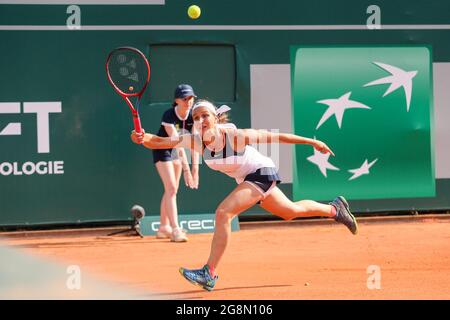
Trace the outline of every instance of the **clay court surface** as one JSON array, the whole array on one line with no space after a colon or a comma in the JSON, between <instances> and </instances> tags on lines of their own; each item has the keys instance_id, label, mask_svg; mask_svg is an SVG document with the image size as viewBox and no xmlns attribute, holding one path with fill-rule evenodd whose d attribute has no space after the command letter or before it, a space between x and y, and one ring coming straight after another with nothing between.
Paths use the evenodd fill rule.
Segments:
<instances>
[{"instance_id":1,"label":"clay court surface","mask_svg":"<svg viewBox=\"0 0 450 320\"><path fill-rule=\"evenodd\" d=\"M144 299L156 294L158 299L256 299L261 300L296 299L450 299L450 220L448 214L416 217L359 219L360 233L355 237L341 225L324 221L304 221L259 223L241 223L241 230L232 234L232 240L218 271L220 277L214 292L207 292L183 279L177 271L180 266L191 268L201 267L208 257L212 234L190 234L188 243L175 243L150 237L142 238L126 236L105 236L110 230L101 229L84 233L80 231L74 232L3 234L3 243L36 256L67 265L79 265L82 271L101 279L141 292ZM368 289L367 282L369 276L368 267L372 265L378 266L380 270L380 289Z\"/></svg>"}]
</instances>

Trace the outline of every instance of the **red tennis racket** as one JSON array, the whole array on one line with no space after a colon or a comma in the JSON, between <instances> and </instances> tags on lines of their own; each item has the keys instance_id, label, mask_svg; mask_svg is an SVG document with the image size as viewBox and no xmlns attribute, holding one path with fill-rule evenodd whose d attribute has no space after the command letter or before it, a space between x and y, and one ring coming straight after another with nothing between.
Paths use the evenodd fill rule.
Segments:
<instances>
[{"instance_id":1,"label":"red tennis racket","mask_svg":"<svg viewBox=\"0 0 450 320\"><path fill-rule=\"evenodd\" d=\"M117 93L122 96L132 112L135 131L139 133L142 132L141 121L140 123L139 112L140 102L143 94L146 89L150 79L150 65L144 54L136 48L128 47L120 47L113 50L108 56L106 63L106 70L109 81ZM135 105L134 106L130 100L131 97L137 97Z\"/></svg>"}]
</instances>

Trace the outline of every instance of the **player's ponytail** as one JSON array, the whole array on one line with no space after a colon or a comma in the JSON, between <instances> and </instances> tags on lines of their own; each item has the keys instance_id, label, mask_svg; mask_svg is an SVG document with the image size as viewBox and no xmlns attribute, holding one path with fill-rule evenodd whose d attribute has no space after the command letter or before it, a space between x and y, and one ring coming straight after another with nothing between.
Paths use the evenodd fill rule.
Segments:
<instances>
[{"instance_id":1,"label":"player's ponytail","mask_svg":"<svg viewBox=\"0 0 450 320\"><path fill-rule=\"evenodd\" d=\"M221 124L227 123L229 122L229 118L227 113L217 114L218 119L218 123Z\"/></svg>"},{"instance_id":2,"label":"player's ponytail","mask_svg":"<svg viewBox=\"0 0 450 320\"><path fill-rule=\"evenodd\" d=\"M231 109L230 107L226 105L223 105L216 109L216 114L218 119L218 123L220 124L224 124L229 122L228 111L232 110Z\"/></svg>"}]
</instances>

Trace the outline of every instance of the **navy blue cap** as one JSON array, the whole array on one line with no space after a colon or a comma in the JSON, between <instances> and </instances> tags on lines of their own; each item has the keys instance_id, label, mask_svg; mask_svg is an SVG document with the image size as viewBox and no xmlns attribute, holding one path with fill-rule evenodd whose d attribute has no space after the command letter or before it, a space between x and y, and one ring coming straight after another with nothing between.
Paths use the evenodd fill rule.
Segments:
<instances>
[{"instance_id":1,"label":"navy blue cap","mask_svg":"<svg viewBox=\"0 0 450 320\"><path fill-rule=\"evenodd\" d=\"M194 92L193 89L190 85L186 84L182 84L178 85L175 91L174 96L175 99L180 98L184 98L190 96L192 96L197 97Z\"/></svg>"}]
</instances>

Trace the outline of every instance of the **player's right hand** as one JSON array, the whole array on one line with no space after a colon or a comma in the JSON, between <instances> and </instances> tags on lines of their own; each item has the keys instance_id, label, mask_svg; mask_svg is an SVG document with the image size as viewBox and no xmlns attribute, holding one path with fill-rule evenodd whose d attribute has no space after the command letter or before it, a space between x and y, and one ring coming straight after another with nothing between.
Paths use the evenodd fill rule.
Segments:
<instances>
[{"instance_id":1,"label":"player's right hand","mask_svg":"<svg viewBox=\"0 0 450 320\"><path fill-rule=\"evenodd\" d=\"M190 170L183 170L183 176L185 183L186 187L188 187L192 189L194 189L194 180L193 178Z\"/></svg>"},{"instance_id":2,"label":"player's right hand","mask_svg":"<svg viewBox=\"0 0 450 320\"><path fill-rule=\"evenodd\" d=\"M145 135L145 131L143 128L142 131L139 133L137 133L134 129L131 134L131 139L134 143L139 144L143 144Z\"/></svg>"}]
</instances>

